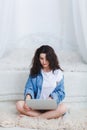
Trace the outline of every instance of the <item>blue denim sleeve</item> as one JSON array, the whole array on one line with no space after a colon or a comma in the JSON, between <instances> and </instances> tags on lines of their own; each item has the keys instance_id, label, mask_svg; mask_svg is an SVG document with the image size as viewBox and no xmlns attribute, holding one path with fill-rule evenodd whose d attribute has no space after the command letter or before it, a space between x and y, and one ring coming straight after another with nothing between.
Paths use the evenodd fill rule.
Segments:
<instances>
[{"instance_id":1,"label":"blue denim sleeve","mask_svg":"<svg viewBox=\"0 0 87 130\"><path fill-rule=\"evenodd\" d=\"M31 95L31 98L34 98L34 92L33 88L32 79L33 78L29 77L26 83L24 93L24 101L26 99L26 95L29 94Z\"/></svg>"},{"instance_id":2,"label":"blue denim sleeve","mask_svg":"<svg viewBox=\"0 0 87 130\"><path fill-rule=\"evenodd\" d=\"M54 90L50 95L55 101L56 99L57 104L59 104L65 97L64 83L64 76L62 79L58 84Z\"/></svg>"}]
</instances>

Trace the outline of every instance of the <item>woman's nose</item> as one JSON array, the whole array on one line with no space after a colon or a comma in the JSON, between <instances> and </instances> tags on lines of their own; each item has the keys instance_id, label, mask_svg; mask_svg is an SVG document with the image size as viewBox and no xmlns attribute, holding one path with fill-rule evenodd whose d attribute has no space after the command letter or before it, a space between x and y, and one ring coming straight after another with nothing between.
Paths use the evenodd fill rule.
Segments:
<instances>
[{"instance_id":1,"label":"woman's nose","mask_svg":"<svg viewBox=\"0 0 87 130\"><path fill-rule=\"evenodd\" d=\"M43 63L46 63L46 60L44 58Z\"/></svg>"}]
</instances>

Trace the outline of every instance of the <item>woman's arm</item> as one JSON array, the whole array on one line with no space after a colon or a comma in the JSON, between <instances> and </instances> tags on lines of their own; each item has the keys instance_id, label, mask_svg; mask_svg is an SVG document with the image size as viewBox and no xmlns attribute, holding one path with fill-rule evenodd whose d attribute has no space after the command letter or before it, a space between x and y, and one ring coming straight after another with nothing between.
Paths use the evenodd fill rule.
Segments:
<instances>
[{"instance_id":1,"label":"woman's arm","mask_svg":"<svg viewBox=\"0 0 87 130\"><path fill-rule=\"evenodd\" d=\"M24 93L24 100L26 100L26 98L30 98L28 99L34 98L34 92L33 88L32 79L33 78L29 77L26 83Z\"/></svg>"},{"instance_id":2,"label":"woman's arm","mask_svg":"<svg viewBox=\"0 0 87 130\"><path fill-rule=\"evenodd\" d=\"M56 101L58 105L65 97L64 83L64 77L63 77L54 90L50 95L50 97L52 97L55 101L56 99Z\"/></svg>"}]
</instances>

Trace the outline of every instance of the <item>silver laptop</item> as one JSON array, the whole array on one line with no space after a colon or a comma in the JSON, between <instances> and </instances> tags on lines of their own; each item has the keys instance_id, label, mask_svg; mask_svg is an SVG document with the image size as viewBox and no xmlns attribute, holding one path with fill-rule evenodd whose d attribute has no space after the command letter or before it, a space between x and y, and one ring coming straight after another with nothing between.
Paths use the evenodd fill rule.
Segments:
<instances>
[{"instance_id":1,"label":"silver laptop","mask_svg":"<svg viewBox=\"0 0 87 130\"><path fill-rule=\"evenodd\" d=\"M27 99L26 102L29 107L36 110L52 110L57 108L57 104L55 100L51 99L53 100L49 99L44 100L42 99Z\"/></svg>"}]
</instances>

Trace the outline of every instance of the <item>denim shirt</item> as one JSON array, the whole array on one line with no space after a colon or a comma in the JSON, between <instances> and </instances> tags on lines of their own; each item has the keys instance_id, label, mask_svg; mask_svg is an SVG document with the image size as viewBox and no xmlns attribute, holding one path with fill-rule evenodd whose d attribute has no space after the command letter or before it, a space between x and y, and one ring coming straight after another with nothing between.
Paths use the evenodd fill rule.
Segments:
<instances>
[{"instance_id":1,"label":"denim shirt","mask_svg":"<svg viewBox=\"0 0 87 130\"><path fill-rule=\"evenodd\" d=\"M26 95L29 94L30 94L32 99L39 99L41 94L43 79L43 77L41 73L40 73L35 77L31 77L30 75L26 83L24 93L24 101L26 99ZM49 96L53 98L57 103L58 104L63 100L65 96L64 85L64 75L63 77L58 83L56 87L55 85L55 88Z\"/></svg>"}]
</instances>

